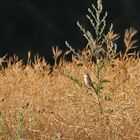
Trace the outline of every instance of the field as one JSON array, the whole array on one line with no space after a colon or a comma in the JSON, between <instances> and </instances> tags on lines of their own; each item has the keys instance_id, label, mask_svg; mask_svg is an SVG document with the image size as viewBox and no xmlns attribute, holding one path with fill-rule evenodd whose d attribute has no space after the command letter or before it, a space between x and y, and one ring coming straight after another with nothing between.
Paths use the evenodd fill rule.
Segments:
<instances>
[{"instance_id":1,"label":"field","mask_svg":"<svg viewBox=\"0 0 140 140\"><path fill-rule=\"evenodd\" d=\"M0 140L6 140L17 139L34 140L63 139L82 140L105 139L131 139L136 140L140 139L140 87L140 59L132 57L126 60L115 59L113 66L108 65L103 76L110 81L104 84L104 88L101 94L104 98L101 99L102 113L100 110L97 100L97 95L85 86L83 79L82 73L87 72L91 77L93 81L96 78L91 70L95 65L90 66L81 65L77 65L73 62L63 62L63 65L59 66L52 70L48 64L43 59L37 58L33 65L29 61L27 65L22 64L22 62L17 60L8 60L8 67L0 71L0 123Z\"/></svg>"},{"instance_id":2,"label":"field","mask_svg":"<svg viewBox=\"0 0 140 140\"><path fill-rule=\"evenodd\" d=\"M107 13L102 14L103 7L102 4L102 0L97 0L97 6L92 5L92 9L88 9L89 14L87 17L92 26L94 31L94 35L83 27L78 21L77 24L87 41L87 44L83 50L76 50L71 47L68 42L65 42L68 49L65 53L57 47L52 47L54 62L51 66L43 57L36 56L33 61L30 51L28 54L27 64L24 63L15 56L10 58L5 56L0 59L0 140L104 140L140 140L140 65L139 52L133 52L137 47L137 41L134 37L138 31L134 28L126 29L124 33L124 47L123 52L118 52L118 47L117 42L120 37L120 35L114 32L112 24L106 33L106 21ZM94 90L84 84L83 74L89 74L94 85ZM69 54L71 58L71 61L65 61ZM2 65L6 62L5 66Z\"/></svg>"}]
</instances>

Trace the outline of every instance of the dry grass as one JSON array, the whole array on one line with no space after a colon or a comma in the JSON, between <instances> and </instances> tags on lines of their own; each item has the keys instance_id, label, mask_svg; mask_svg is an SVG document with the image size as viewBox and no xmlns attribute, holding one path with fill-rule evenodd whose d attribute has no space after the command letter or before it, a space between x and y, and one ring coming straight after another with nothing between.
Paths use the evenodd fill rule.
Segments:
<instances>
[{"instance_id":1,"label":"dry grass","mask_svg":"<svg viewBox=\"0 0 140 140\"><path fill-rule=\"evenodd\" d=\"M115 43L120 36L113 31L113 26L111 26L107 34L103 34L105 29L107 13L105 13L103 17L101 17L103 8L102 5L102 0L97 0L97 8L92 4L92 10L88 8L89 14L87 17L95 30L96 35L95 39L90 31L86 31L79 23L77 23L87 41L87 45L82 52L74 50L66 41L67 48L71 49L64 53L57 47L53 49L54 66L51 67L42 59L37 56L33 64L30 59L30 52L28 55L28 63L25 65L15 57L7 61L8 65L6 69L2 68L0 71L0 138L2 140L103 140L136 140L140 139L140 114L139 116L140 108L140 63L139 54L133 53L131 52L137 47L136 44L137 40L133 39L137 32L134 28L126 29L124 36L125 51L123 55L122 53L117 54L117 44ZM85 72L88 73L96 84L95 94L84 85L82 74ZM72 52L72 63L65 61L65 57ZM5 57L0 58L0 67L3 64ZM96 17L92 11L93 9L96 13ZM94 18L95 24L93 21Z\"/></svg>"},{"instance_id":2,"label":"dry grass","mask_svg":"<svg viewBox=\"0 0 140 140\"><path fill-rule=\"evenodd\" d=\"M136 140L140 139L140 114L139 116L140 108L140 59L134 59L122 60L116 59L114 62L114 66L109 65L106 69L105 74L106 79L110 79L110 82L104 85L103 95L109 98L108 100L102 100L102 107L104 111L101 115L98 104L96 102L96 96L84 86L82 74L86 70L94 80L94 76L91 70L94 65L89 67L84 66L77 66L73 61L72 63L64 62L63 66L57 68L50 74L49 66L43 61L38 58L35 64L31 66L30 62L26 67L20 61L10 64L10 59L9 62L8 67L0 71L0 139L5 140L17 139L36 140L61 140L65 139L70 140L79 140L108 139L114 140L123 139L131 139ZM81 85L67 77L70 74L81 83ZM16 137L20 134L19 138Z\"/></svg>"}]
</instances>

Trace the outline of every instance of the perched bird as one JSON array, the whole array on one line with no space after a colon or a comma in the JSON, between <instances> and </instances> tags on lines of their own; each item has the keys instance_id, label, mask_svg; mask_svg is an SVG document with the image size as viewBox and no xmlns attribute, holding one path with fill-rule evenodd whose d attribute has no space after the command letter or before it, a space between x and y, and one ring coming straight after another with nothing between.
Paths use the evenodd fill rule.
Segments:
<instances>
[{"instance_id":1,"label":"perched bird","mask_svg":"<svg viewBox=\"0 0 140 140\"><path fill-rule=\"evenodd\" d=\"M84 80L86 86L94 91L95 91L95 87L88 73L84 73L86 74L83 74Z\"/></svg>"}]
</instances>

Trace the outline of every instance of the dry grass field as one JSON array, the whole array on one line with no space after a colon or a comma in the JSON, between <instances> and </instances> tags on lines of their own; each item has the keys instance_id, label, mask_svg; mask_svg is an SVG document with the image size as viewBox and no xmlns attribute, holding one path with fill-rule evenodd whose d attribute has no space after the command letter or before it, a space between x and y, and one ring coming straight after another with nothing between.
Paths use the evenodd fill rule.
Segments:
<instances>
[{"instance_id":1,"label":"dry grass field","mask_svg":"<svg viewBox=\"0 0 140 140\"><path fill-rule=\"evenodd\" d=\"M140 59L131 58L124 60L116 59L113 66L109 65L106 68L104 75L110 82L104 84L104 88L102 92L102 96L107 98L101 98L102 114L97 102L97 98L96 94L86 87L83 80L82 73L87 72L91 77L93 81L95 78L94 74L91 70L95 65L90 66L81 65L77 65L73 62L63 62L63 65L56 67L50 74L50 66L43 60L38 57L33 65L29 61L27 65L23 65L21 61L15 60L8 60L8 67L0 70L0 139L3 140L64 140L92 140L96 139L125 140L136 140L140 139L140 66Z\"/></svg>"},{"instance_id":2,"label":"dry grass field","mask_svg":"<svg viewBox=\"0 0 140 140\"><path fill-rule=\"evenodd\" d=\"M14 56L13 58L0 58L0 140L140 140L140 64L139 53L132 53L136 46L137 41L133 38L137 32L135 28L126 29L124 35L124 42L125 48L123 53L117 53L117 45L116 43L119 38L119 34L114 33L112 24L107 33L105 34L106 21L107 13L103 16L102 12L103 8L102 4L102 0L97 0L97 8L92 4L92 9L88 9L89 14L87 17L96 33L94 37L90 31L84 29L78 21L77 24L87 41L87 46L81 51L75 51L66 41L66 45L70 49L65 52L56 48L52 47L54 61L54 65L50 66L43 58L37 56L34 60L31 60L31 55L29 52L27 64L25 64ZM86 86L82 75L86 73L89 74L94 84L94 90ZM66 59L66 55L72 55L72 61L67 63ZM5 60L6 62L6 68L2 65Z\"/></svg>"}]
</instances>

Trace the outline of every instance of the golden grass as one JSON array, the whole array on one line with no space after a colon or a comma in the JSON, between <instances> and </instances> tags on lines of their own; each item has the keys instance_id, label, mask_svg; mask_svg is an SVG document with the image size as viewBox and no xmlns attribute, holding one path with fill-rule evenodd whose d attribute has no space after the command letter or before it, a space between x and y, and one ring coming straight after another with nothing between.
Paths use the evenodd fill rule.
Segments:
<instances>
[{"instance_id":1,"label":"golden grass","mask_svg":"<svg viewBox=\"0 0 140 140\"><path fill-rule=\"evenodd\" d=\"M44 61L40 61L39 57L34 65L29 64L25 66L19 61L18 61L11 65L9 61L8 67L0 71L0 140L15 140L17 135L21 129L20 139L33 140L83 140L105 139L103 140L112 139L110 140L126 139L124 140L131 139L136 140L140 139L140 67L140 59L124 60L115 59L114 66L108 66L105 72L105 78L110 80L110 82L105 84L104 85L103 95L109 98L109 100L102 100L102 107L104 111L101 115L98 104L96 102L96 96L84 86L82 74L84 71L88 72L94 81L94 75L91 70L93 66L89 68L84 66L78 66L73 63L66 63L62 66L56 69L50 74L50 70L48 65ZM81 84L81 86L75 81L68 78L68 74L71 74L74 78L78 79ZM23 115L22 121L20 118L21 112Z\"/></svg>"}]
</instances>

